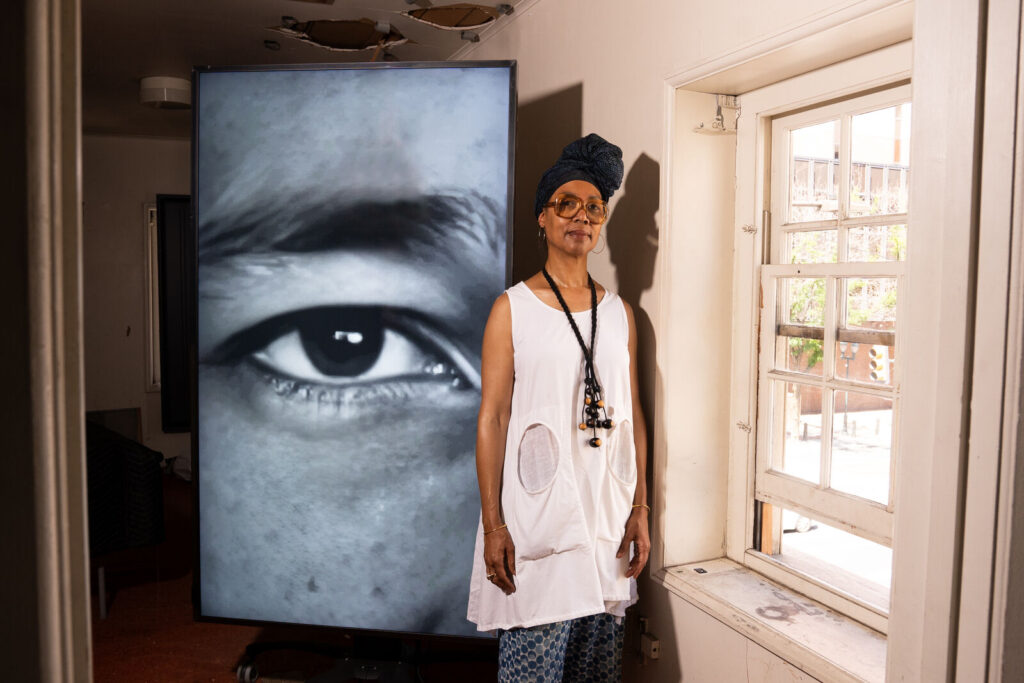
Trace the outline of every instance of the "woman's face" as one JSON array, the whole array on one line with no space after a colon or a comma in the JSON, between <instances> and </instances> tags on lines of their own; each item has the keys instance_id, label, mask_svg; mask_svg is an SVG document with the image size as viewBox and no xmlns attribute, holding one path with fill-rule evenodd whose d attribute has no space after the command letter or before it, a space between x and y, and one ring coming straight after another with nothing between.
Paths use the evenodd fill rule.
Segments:
<instances>
[{"instance_id":1,"label":"woman's face","mask_svg":"<svg viewBox=\"0 0 1024 683\"><path fill-rule=\"evenodd\" d=\"M548 248L557 250L573 256L583 256L596 247L602 226L591 221L582 205L573 217L564 218L557 215L553 207L546 207L538 218L539 225L545 232ZM601 200L600 192L593 184L582 180L573 180L562 185L553 193L549 201L562 195L572 195L579 198L585 202L592 199Z\"/></svg>"},{"instance_id":2,"label":"woman's face","mask_svg":"<svg viewBox=\"0 0 1024 683\"><path fill-rule=\"evenodd\" d=\"M502 122L501 102L485 111L451 93L473 91L473 82L433 89L411 70L402 70L383 96L361 77L324 95L324 72L290 73L268 85L254 77L242 101L214 89L200 94L198 213L199 269L199 475L202 614L211 616L411 631L473 634L465 609L479 503L473 454L479 395L479 348L488 309L505 284L505 182L480 183L480 172L506 177L507 128L468 124L457 133L435 131L460 106L474 107L470 120ZM360 135L361 112L380 125Z\"/></svg>"}]
</instances>

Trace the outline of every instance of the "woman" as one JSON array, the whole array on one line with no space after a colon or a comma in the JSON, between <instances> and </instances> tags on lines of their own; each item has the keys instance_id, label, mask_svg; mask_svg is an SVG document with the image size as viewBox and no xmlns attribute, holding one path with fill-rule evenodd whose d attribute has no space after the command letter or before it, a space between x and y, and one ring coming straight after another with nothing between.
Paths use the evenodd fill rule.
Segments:
<instances>
[{"instance_id":1,"label":"woman","mask_svg":"<svg viewBox=\"0 0 1024 683\"><path fill-rule=\"evenodd\" d=\"M607 214L607 200L622 182L621 149L593 134L569 144L539 183L534 211L548 252L543 270L506 291L494 304L485 329L482 354L482 389L477 441L477 470L482 509L469 602L469 617L480 630L499 630L499 681L616 681L620 678L624 610L636 601L635 580L645 566L650 548L645 479L646 432L639 401L634 317L628 304L590 279L586 258L597 243Z\"/></svg>"}]
</instances>

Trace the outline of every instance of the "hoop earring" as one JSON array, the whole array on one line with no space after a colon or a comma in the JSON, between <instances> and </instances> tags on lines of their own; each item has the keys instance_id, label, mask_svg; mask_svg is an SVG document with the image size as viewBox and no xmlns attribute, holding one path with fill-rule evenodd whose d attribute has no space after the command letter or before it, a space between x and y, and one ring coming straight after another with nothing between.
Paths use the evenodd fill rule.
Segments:
<instances>
[{"instance_id":1,"label":"hoop earring","mask_svg":"<svg viewBox=\"0 0 1024 683\"><path fill-rule=\"evenodd\" d=\"M605 238L605 242L601 245L600 249L595 249L590 253L597 254L604 252L607 243ZM599 241L605 237L604 232L600 232Z\"/></svg>"},{"instance_id":2,"label":"hoop earring","mask_svg":"<svg viewBox=\"0 0 1024 683\"><path fill-rule=\"evenodd\" d=\"M546 232L543 228L539 228L538 231L538 239L542 242L546 241Z\"/></svg>"}]
</instances>

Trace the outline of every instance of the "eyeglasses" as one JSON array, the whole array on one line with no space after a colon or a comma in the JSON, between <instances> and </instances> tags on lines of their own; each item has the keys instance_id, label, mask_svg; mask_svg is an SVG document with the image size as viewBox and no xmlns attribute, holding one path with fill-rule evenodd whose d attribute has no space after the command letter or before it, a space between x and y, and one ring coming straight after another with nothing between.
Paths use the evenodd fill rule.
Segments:
<instances>
[{"instance_id":1,"label":"eyeglasses","mask_svg":"<svg viewBox=\"0 0 1024 683\"><path fill-rule=\"evenodd\" d=\"M587 216L592 224L601 224L607 219L607 204L601 199L589 199L585 201L574 195L566 194L557 196L551 201L545 204L544 207L554 207L555 214L562 218L572 218L577 215L581 207L585 210Z\"/></svg>"}]
</instances>

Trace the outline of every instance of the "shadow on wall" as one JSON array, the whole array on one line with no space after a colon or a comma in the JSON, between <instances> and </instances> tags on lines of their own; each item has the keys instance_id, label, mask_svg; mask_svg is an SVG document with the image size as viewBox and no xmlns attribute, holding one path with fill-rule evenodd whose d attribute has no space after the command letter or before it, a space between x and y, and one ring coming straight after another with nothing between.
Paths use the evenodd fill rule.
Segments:
<instances>
[{"instance_id":1,"label":"shadow on wall","mask_svg":"<svg viewBox=\"0 0 1024 683\"><path fill-rule=\"evenodd\" d=\"M651 287L658 246L658 228L655 218L659 205L660 165L646 154L640 154L626 176L622 191L606 228L611 261L616 270L619 294L637 309L642 293Z\"/></svg>"},{"instance_id":2,"label":"shadow on wall","mask_svg":"<svg viewBox=\"0 0 1024 683\"><path fill-rule=\"evenodd\" d=\"M650 449L657 426L654 422L654 392L657 378L656 343L653 324L649 315L640 305L641 294L651 288L658 247L659 230L655 216L659 206L660 192L660 165L645 154L641 154L627 173L623 188L606 227L607 242L610 260L615 269L619 295L632 306L637 327L638 357L638 368L641 381L641 396L648 428L648 444ZM653 469L649 466L648 473L649 478Z\"/></svg>"},{"instance_id":3,"label":"shadow on wall","mask_svg":"<svg viewBox=\"0 0 1024 683\"><path fill-rule=\"evenodd\" d=\"M517 111L513 245L512 284L524 279L539 271L543 264L544 253L538 240L538 226L534 210L534 202L537 185L543 172L555 162L566 144L582 136L582 83L518 106Z\"/></svg>"},{"instance_id":4,"label":"shadow on wall","mask_svg":"<svg viewBox=\"0 0 1024 683\"><path fill-rule=\"evenodd\" d=\"M653 464L651 456L654 437L660 427L656 422L655 386L659 383L654 326L648 313L640 304L641 295L651 287L658 248L659 229L655 216L660 202L660 165L646 154L641 154L628 171L621 193L605 229L610 260L615 269L619 295L632 306L637 329L638 369L641 382L641 400L648 433L647 487L649 500L655 512L665 509L663 503L654 499ZM640 616L661 616L667 605L656 605L652 611L650 601L658 597L643 594L651 590L658 596L665 596L665 591L648 580L640 579L641 602L629 611L623 658L623 680L631 683L651 680L668 681L685 680L677 656L672 618L651 619L660 629L654 634L662 644L662 660L644 662L641 653ZM652 541L659 528L652 514L651 521ZM642 577L649 579L652 569L649 564Z\"/></svg>"}]
</instances>

